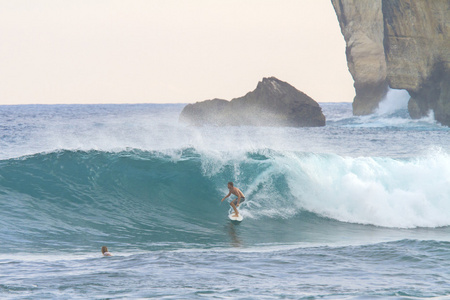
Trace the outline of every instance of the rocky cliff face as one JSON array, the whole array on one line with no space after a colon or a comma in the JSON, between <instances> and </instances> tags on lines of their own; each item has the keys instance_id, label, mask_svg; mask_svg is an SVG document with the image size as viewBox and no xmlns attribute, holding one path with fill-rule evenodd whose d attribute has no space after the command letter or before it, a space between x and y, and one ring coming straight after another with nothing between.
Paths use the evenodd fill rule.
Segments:
<instances>
[{"instance_id":1,"label":"rocky cliff face","mask_svg":"<svg viewBox=\"0 0 450 300\"><path fill-rule=\"evenodd\" d=\"M238 126L242 125L259 126L281 126L302 127L325 126L325 118L320 107L317 102L287 83L272 77L270 78L264 78L257 86L255 90L246 94L245 96L228 101L220 99L209 100L187 105L180 114L180 121L197 126L205 125L228 126Z\"/></svg>"},{"instance_id":2,"label":"rocky cliff face","mask_svg":"<svg viewBox=\"0 0 450 300\"><path fill-rule=\"evenodd\" d=\"M411 96L408 106L411 117L419 118L428 114L429 110L433 110L436 120L445 125L450 126L450 0L434 0L430 1L424 0L383 0L382 7L384 18L384 44L388 69L387 77L391 88L408 90Z\"/></svg>"},{"instance_id":3,"label":"rocky cliff face","mask_svg":"<svg viewBox=\"0 0 450 300\"><path fill-rule=\"evenodd\" d=\"M354 85L356 94L353 104L353 113L356 115L366 115L371 113L377 108L380 101L386 94L388 89L388 84L386 79L387 71L383 42L384 35L383 24L383 18L381 0L331 0L339 21L342 33L346 42L346 55L349 70L354 80Z\"/></svg>"},{"instance_id":4,"label":"rocky cliff face","mask_svg":"<svg viewBox=\"0 0 450 300\"><path fill-rule=\"evenodd\" d=\"M407 90L411 96L408 106L411 117L418 118L428 114L430 110L434 111L435 119L445 125L450 125L450 0L332 0L347 46L347 58L350 71L355 81L356 96L353 105L355 114L370 114L384 95L382 91L386 88L386 81L391 88ZM366 67L358 68L352 66L358 64ZM361 84L365 89L358 88ZM381 56L380 49L384 49Z\"/></svg>"}]
</instances>

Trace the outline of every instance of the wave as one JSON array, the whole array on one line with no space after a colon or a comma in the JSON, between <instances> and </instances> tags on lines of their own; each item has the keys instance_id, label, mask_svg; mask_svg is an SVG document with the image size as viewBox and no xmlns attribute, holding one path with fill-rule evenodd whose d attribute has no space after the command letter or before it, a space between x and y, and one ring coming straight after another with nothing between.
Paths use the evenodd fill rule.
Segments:
<instances>
[{"instance_id":1,"label":"wave","mask_svg":"<svg viewBox=\"0 0 450 300\"><path fill-rule=\"evenodd\" d=\"M343 157L338 155L281 151L266 149L241 154L212 151L202 153L191 148L162 152L131 150L114 153L98 151L59 151L0 161L0 193L3 205L10 206L3 214L9 214L9 218L25 218L30 222L46 218L55 221L50 225L52 230L74 230L83 223L116 225L119 220L124 227L137 224L171 224L185 221L191 226L191 221L201 218L211 223L223 214L224 204L220 210L220 199L227 193L226 182L232 181L243 190L248 200L242 209L244 216L254 219L269 218L287 219L294 218L302 212L310 212L318 216L343 222L402 228L450 226L450 155L439 150L426 156L404 159L397 159L377 157Z\"/></svg>"},{"instance_id":2,"label":"wave","mask_svg":"<svg viewBox=\"0 0 450 300\"><path fill-rule=\"evenodd\" d=\"M450 216L447 212L450 205L449 173L450 157L443 153L435 153L425 157L406 159L377 158L371 157L347 158L336 156L328 156L309 155L297 163L301 166L292 172L296 175L290 176L292 193L300 199L301 207L306 210L344 222L403 228L449 226ZM295 185L300 179L306 184Z\"/></svg>"}]
</instances>

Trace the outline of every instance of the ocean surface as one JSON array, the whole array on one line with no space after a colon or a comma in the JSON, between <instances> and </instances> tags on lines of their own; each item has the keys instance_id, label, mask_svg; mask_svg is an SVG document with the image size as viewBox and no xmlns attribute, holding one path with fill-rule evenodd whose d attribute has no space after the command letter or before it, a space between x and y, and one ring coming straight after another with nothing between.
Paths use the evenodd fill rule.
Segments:
<instances>
[{"instance_id":1,"label":"ocean surface","mask_svg":"<svg viewBox=\"0 0 450 300\"><path fill-rule=\"evenodd\" d=\"M404 95L392 92L374 115L353 117L351 103L320 103L328 120L326 127L314 128L228 127L191 127L177 122L183 104L97 105L44 105L0 106L0 299L128 299L144 298L189 299L450 299L450 129L436 123L432 115L420 120L409 119ZM227 181L233 181L243 192L247 199L240 209L244 219L240 224L228 220L229 200L220 201L228 192ZM103 257L100 250L105 245L114 256Z\"/></svg>"}]
</instances>

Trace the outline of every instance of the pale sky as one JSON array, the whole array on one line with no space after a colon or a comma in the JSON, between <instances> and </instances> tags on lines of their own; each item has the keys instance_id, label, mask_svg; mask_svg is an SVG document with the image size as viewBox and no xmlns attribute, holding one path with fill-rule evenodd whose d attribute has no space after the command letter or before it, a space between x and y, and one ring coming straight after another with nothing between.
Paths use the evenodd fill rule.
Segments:
<instances>
[{"instance_id":1,"label":"pale sky","mask_svg":"<svg viewBox=\"0 0 450 300\"><path fill-rule=\"evenodd\" d=\"M274 76L293 85L319 102L352 102L354 95L353 81L347 67L344 40L330 0L0 0L0 104L139 103L191 103L214 98L231 99L242 96L254 89L261 78Z\"/></svg>"}]
</instances>

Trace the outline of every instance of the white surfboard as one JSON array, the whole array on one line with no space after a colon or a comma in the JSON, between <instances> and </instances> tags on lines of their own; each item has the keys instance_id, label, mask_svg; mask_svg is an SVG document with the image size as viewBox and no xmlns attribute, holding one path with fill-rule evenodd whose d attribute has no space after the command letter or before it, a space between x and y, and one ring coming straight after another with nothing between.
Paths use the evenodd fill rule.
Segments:
<instances>
[{"instance_id":1,"label":"white surfboard","mask_svg":"<svg viewBox=\"0 0 450 300\"><path fill-rule=\"evenodd\" d=\"M234 212L230 214L229 213L229 218L230 220L235 221L241 222L243 219L243 218L242 214L239 214L238 217L236 217L234 216Z\"/></svg>"}]
</instances>

